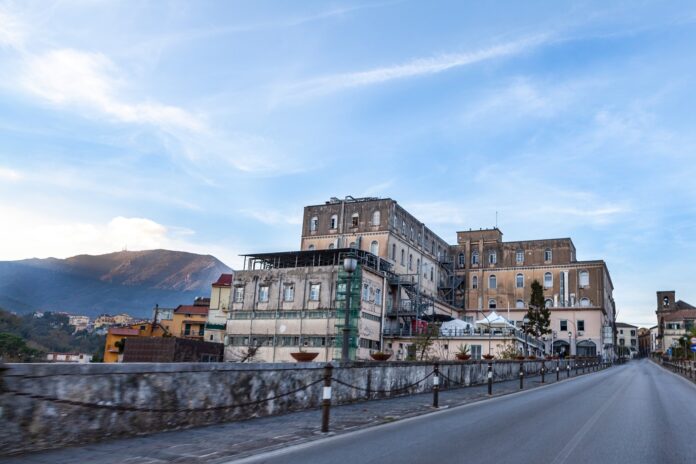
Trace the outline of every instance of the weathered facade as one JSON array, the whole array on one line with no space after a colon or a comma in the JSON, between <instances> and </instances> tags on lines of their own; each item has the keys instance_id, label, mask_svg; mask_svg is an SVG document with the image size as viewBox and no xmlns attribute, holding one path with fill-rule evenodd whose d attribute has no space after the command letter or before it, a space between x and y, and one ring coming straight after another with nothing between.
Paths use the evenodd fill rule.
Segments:
<instances>
[{"instance_id":1,"label":"weathered facade","mask_svg":"<svg viewBox=\"0 0 696 464\"><path fill-rule=\"evenodd\" d=\"M680 300L676 300L676 291L657 291L657 307L656 314L658 323L657 326L656 351L661 351L666 352L672 347L679 346L679 340L692 330L696 316L696 307Z\"/></svg>"}]
</instances>

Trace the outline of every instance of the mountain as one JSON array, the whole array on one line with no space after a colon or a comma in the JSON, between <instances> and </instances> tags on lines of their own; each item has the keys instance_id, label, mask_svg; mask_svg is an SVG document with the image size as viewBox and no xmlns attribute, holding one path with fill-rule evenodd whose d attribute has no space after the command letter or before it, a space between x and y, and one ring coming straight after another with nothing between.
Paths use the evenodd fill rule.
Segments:
<instances>
[{"instance_id":1,"label":"mountain","mask_svg":"<svg viewBox=\"0 0 696 464\"><path fill-rule=\"evenodd\" d=\"M213 256L166 250L147 250L143 251L124 251L100 255L80 255L65 259L50 258L0 262L0 307L21 313L37 310L50 311L62 311L93 316L104 313L116 314L124 312L137 316L150 316L155 303L165 307L191 303L196 296L210 296L210 285L223 273L231 272L230 268Z\"/></svg>"}]
</instances>

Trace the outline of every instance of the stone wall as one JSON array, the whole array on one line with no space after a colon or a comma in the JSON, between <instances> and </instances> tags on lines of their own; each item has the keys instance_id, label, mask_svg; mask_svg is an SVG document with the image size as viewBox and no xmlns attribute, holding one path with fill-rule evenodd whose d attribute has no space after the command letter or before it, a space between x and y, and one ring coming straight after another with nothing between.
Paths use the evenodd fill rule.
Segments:
<instances>
[{"instance_id":1,"label":"stone wall","mask_svg":"<svg viewBox=\"0 0 696 464\"><path fill-rule=\"evenodd\" d=\"M285 413L289 411L320 407L324 363L280 364L187 363L136 363L129 364L12 364L3 372L0 399L0 455L24 452L103 440L110 437L128 436ZM358 388L350 388L337 382L333 382L333 404L431 391L433 378L417 383L433 371L432 363L400 362L370 363L337 364L332 375L336 380ZM447 362L440 365L441 372L455 382L468 385L486 382L486 364ZM493 368L495 381L518 378L519 362L495 362ZM541 362L525 362L525 369L530 375L539 371Z\"/></svg>"}]
</instances>

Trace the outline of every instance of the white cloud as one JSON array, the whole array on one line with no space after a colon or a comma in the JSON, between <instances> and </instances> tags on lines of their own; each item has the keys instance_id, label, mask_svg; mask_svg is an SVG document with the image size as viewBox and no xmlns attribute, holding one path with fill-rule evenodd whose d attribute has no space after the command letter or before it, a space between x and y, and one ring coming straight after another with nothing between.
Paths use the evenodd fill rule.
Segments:
<instances>
[{"instance_id":1,"label":"white cloud","mask_svg":"<svg viewBox=\"0 0 696 464\"><path fill-rule=\"evenodd\" d=\"M17 181L23 178L23 175L18 171L0 166L0 180L9 181Z\"/></svg>"},{"instance_id":2,"label":"white cloud","mask_svg":"<svg viewBox=\"0 0 696 464\"><path fill-rule=\"evenodd\" d=\"M271 225L299 225L302 221L302 215L300 214L285 213L264 208L262 209L243 209L239 211L240 213L250 217L264 224Z\"/></svg>"},{"instance_id":3,"label":"white cloud","mask_svg":"<svg viewBox=\"0 0 696 464\"><path fill-rule=\"evenodd\" d=\"M56 105L81 107L94 111L121 122L151 124L167 130L184 129L197 132L204 130L205 126L199 118L180 108L149 101L130 103L118 97L117 92L120 82L115 76L119 76L119 70L106 56L96 53L89 53L71 49L60 49L27 57L19 77L21 86L30 93Z\"/></svg>"},{"instance_id":4,"label":"white cloud","mask_svg":"<svg viewBox=\"0 0 696 464\"><path fill-rule=\"evenodd\" d=\"M494 59L523 53L547 42L549 38L546 34L533 37L526 38L497 45L469 52L439 55L425 58L418 58L402 64L377 68L365 71L354 72L330 75L309 80L290 87L287 93L295 97L310 96L316 94L323 94L349 88L378 84L393 80L435 74L456 68Z\"/></svg>"},{"instance_id":5,"label":"white cloud","mask_svg":"<svg viewBox=\"0 0 696 464\"><path fill-rule=\"evenodd\" d=\"M22 48L27 32L24 23L15 15L11 14L7 8L0 5L0 46L4 45L13 48Z\"/></svg>"}]
</instances>

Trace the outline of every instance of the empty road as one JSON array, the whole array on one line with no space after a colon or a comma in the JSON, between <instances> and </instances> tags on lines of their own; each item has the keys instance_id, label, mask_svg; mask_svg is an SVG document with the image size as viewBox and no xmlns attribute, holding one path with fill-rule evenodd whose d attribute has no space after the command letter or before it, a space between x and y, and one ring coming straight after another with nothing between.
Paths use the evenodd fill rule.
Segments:
<instances>
[{"instance_id":1,"label":"empty road","mask_svg":"<svg viewBox=\"0 0 696 464\"><path fill-rule=\"evenodd\" d=\"M465 463L549 463L553 464L570 463L696 463L696 386L645 360L640 360L566 382L431 414L258 455L237 462L260 463L340 463L421 463L440 462Z\"/></svg>"}]
</instances>

